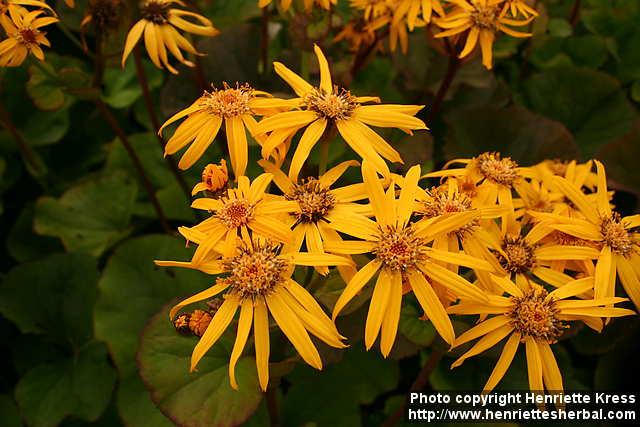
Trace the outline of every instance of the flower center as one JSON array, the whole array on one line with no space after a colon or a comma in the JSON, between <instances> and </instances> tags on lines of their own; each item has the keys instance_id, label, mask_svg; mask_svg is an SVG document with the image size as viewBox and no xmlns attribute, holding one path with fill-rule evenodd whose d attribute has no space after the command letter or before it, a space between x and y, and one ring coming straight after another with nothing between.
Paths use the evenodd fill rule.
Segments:
<instances>
[{"instance_id":1,"label":"flower center","mask_svg":"<svg viewBox=\"0 0 640 427\"><path fill-rule=\"evenodd\" d=\"M37 29L25 28L18 31L17 38L19 42L25 45L30 46L38 44L37 37L40 33Z\"/></svg>"},{"instance_id":2,"label":"flower center","mask_svg":"<svg viewBox=\"0 0 640 427\"><path fill-rule=\"evenodd\" d=\"M466 212L472 209L472 204L471 199L464 194L456 192L450 196L446 188L433 188L428 191L429 198L423 201L420 210L418 214L427 218L431 218L453 213ZM461 237L465 234L471 232L479 223L479 219L473 219L468 223L451 232Z\"/></svg>"},{"instance_id":3,"label":"flower center","mask_svg":"<svg viewBox=\"0 0 640 427\"><path fill-rule=\"evenodd\" d=\"M285 279L283 274L289 265L285 260L278 258L279 247L268 244L260 247L254 242L254 248L244 247L239 249L239 253L237 255L225 262L225 269L230 274L225 278L219 280L224 280L228 282L231 287L231 291L243 298L261 296L267 295L271 291L279 284L283 283Z\"/></svg>"},{"instance_id":4,"label":"flower center","mask_svg":"<svg viewBox=\"0 0 640 427\"><path fill-rule=\"evenodd\" d=\"M340 120L349 118L352 114L355 108L359 105L355 98L346 89L339 89L336 87L332 93L325 93L317 89L306 95L303 100L308 110L312 110L322 117L331 120Z\"/></svg>"},{"instance_id":5,"label":"flower center","mask_svg":"<svg viewBox=\"0 0 640 427\"><path fill-rule=\"evenodd\" d=\"M403 272L416 267L417 262L426 260L426 242L421 238L415 235L411 227L406 227L401 229L391 226L386 226L380 230L379 239L372 252L382 263L383 267L396 271Z\"/></svg>"},{"instance_id":6,"label":"flower center","mask_svg":"<svg viewBox=\"0 0 640 427\"><path fill-rule=\"evenodd\" d=\"M298 220L298 223L316 223L321 220L324 220L326 216L336 204L336 199L327 188L323 187L317 179L311 177L301 184L295 184L292 191L284 197L288 200L292 200L297 202L300 209L300 213L294 213Z\"/></svg>"},{"instance_id":7,"label":"flower center","mask_svg":"<svg viewBox=\"0 0 640 427\"><path fill-rule=\"evenodd\" d=\"M120 13L123 7L122 0L91 0L89 3L89 10L88 12L96 26L99 30L114 29L119 25Z\"/></svg>"},{"instance_id":8,"label":"flower center","mask_svg":"<svg viewBox=\"0 0 640 427\"><path fill-rule=\"evenodd\" d=\"M168 20L168 12L171 5L162 0L148 0L142 4L141 11L141 15L143 19L152 22L156 24L165 24Z\"/></svg>"},{"instance_id":9,"label":"flower center","mask_svg":"<svg viewBox=\"0 0 640 427\"><path fill-rule=\"evenodd\" d=\"M543 288L525 290L523 297L513 296L510 298L513 304L511 310L505 314L511 319L511 324L515 330L525 336L544 341L551 344L556 342L564 329L567 327L558 317L559 310L556 305L555 300L546 298L548 294Z\"/></svg>"},{"instance_id":10,"label":"flower center","mask_svg":"<svg viewBox=\"0 0 640 427\"><path fill-rule=\"evenodd\" d=\"M236 228L247 225L248 223L253 217L254 206L244 199L239 199L235 200L230 200L226 202L222 208L218 210L216 215L225 225L228 229Z\"/></svg>"},{"instance_id":11,"label":"flower center","mask_svg":"<svg viewBox=\"0 0 640 427\"><path fill-rule=\"evenodd\" d=\"M495 183L504 185L510 187L519 176L517 170L518 164L509 157L501 158L500 153L491 153L490 152L479 155L476 160L480 173L487 179Z\"/></svg>"},{"instance_id":12,"label":"flower center","mask_svg":"<svg viewBox=\"0 0 640 427\"><path fill-rule=\"evenodd\" d=\"M607 246L609 246L614 253L627 256L633 251L635 243L622 222L620 214L614 212L608 217L602 218L600 226L600 232L602 236L603 243Z\"/></svg>"},{"instance_id":13,"label":"flower center","mask_svg":"<svg viewBox=\"0 0 640 427\"><path fill-rule=\"evenodd\" d=\"M478 4L474 4L475 8L470 14L471 19L475 26L485 29L494 30L496 29L496 23L498 16L499 12L499 8L496 6L482 6Z\"/></svg>"},{"instance_id":14,"label":"flower center","mask_svg":"<svg viewBox=\"0 0 640 427\"><path fill-rule=\"evenodd\" d=\"M253 88L247 84L242 85L236 84L236 88L232 88L225 82L222 89L213 88L211 92L205 91L199 102L202 108L207 110L210 114L227 118L239 116L251 113L249 102L253 97Z\"/></svg>"},{"instance_id":15,"label":"flower center","mask_svg":"<svg viewBox=\"0 0 640 427\"><path fill-rule=\"evenodd\" d=\"M512 273L524 273L531 270L535 265L536 262L534 252L534 247L526 243L522 237L512 237L506 236L503 241L502 246L505 255L498 254L498 259L502 267L506 270Z\"/></svg>"}]
</instances>

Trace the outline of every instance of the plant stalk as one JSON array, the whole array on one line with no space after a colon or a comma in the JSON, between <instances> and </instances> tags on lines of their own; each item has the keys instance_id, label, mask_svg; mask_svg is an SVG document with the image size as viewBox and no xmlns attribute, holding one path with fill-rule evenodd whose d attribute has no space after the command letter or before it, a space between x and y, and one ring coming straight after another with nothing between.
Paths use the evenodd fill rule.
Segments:
<instances>
[{"instance_id":1,"label":"plant stalk","mask_svg":"<svg viewBox=\"0 0 640 427\"><path fill-rule=\"evenodd\" d=\"M146 75L142 62L139 46L134 51L134 55L136 70L138 81L142 90L145 103L158 143L162 151L164 150L165 143L162 136L158 132L160 126L158 118L155 111ZM189 188L177 165L172 157L167 156L165 159L171 171L186 197L189 202L191 199L191 193Z\"/></svg>"}]
</instances>

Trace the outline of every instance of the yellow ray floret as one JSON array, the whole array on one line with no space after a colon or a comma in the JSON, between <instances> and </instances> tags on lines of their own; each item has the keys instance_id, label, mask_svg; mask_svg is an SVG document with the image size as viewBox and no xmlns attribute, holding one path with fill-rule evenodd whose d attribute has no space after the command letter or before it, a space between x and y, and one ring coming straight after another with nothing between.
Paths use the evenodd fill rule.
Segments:
<instances>
[{"instance_id":1,"label":"yellow ray floret","mask_svg":"<svg viewBox=\"0 0 640 427\"><path fill-rule=\"evenodd\" d=\"M50 41L45 37L46 33L42 31L42 27L58 22L57 18L50 16L39 16L45 12L42 10L28 12L24 8L23 11L15 13L12 19L5 15L0 16L0 22L8 38L0 42L0 67L13 67L21 65L30 53L42 62L44 59L44 53L40 45L50 47Z\"/></svg>"}]
</instances>

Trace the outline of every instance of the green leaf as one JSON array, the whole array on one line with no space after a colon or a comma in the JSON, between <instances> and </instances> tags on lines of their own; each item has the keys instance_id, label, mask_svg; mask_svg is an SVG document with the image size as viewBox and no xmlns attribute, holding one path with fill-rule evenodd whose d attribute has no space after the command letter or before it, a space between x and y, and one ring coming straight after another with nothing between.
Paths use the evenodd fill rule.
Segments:
<instances>
[{"instance_id":1,"label":"green leaf","mask_svg":"<svg viewBox=\"0 0 640 427\"><path fill-rule=\"evenodd\" d=\"M414 305L406 303L402 306L399 325L399 332L412 342L420 346L427 346L432 343L436 336L436 332L431 322L420 319L421 313Z\"/></svg>"},{"instance_id":2,"label":"green leaf","mask_svg":"<svg viewBox=\"0 0 640 427\"><path fill-rule=\"evenodd\" d=\"M631 97L635 102L640 103L640 80L637 80L632 84L630 92Z\"/></svg>"},{"instance_id":3,"label":"green leaf","mask_svg":"<svg viewBox=\"0 0 640 427\"><path fill-rule=\"evenodd\" d=\"M96 286L98 275L96 260L88 255L80 254L55 254L38 261L22 264L12 269L6 277L0 288L0 312L17 325L23 333L45 333L61 341L69 340L77 346L91 339L92 310L96 295Z\"/></svg>"},{"instance_id":4,"label":"green leaf","mask_svg":"<svg viewBox=\"0 0 640 427\"><path fill-rule=\"evenodd\" d=\"M583 68L563 67L554 69L532 76L525 84L527 104L536 112L552 119L562 122L574 135L577 143L585 157L590 157L603 145L625 134L630 129L635 113L618 81L609 75L593 70Z\"/></svg>"},{"instance_id":5,"label":"green leaf","mask_svg":"<svg viewBox=\"0 0 640 427\"><path fill-rule=\"evenodd\" d=\"M130 58L127 62L124 69L119 68L106 68L104 76L104 81L105 89L103 99L107 104L115 108L125 108L134 104L136 100L142 96L142 90L138 81L136 71L134 59ZM143 61L143 66L150 91L162 85L162 72L155 67L148 61Z\"/></svg>"},{"instance_id":6,"label":"green leaf","mask_svg":"<svg viewBox=\"0 0 640 427\"><path fill-rule=\"evenodd\" d=\"M445 120L448 126L445 148L447 158L468 157L473 156L485 151L498 151L513 158L523 164L531 164L547 158L574 158L578 154L578 150L570 134L562 124L537 115L522 107L516 106L507 108L485 107L479 107L454 111L448 114Z\"/></svg>"},{"instance_id":7,"label":"green leaf","mask_svg":"<svg viewBox=\"0 0 640 427\"><path fill-rule=\"evenodd\" d=\"M151 394L152 399L163 413L179 425L186 426L228 427L242 424L255 412L262 399L262 393L259 389L254 357L241 357L236 367L236 374L239 387L237 391L230 387L228 375L228 362L232 340L222 337L207 353L200 362L196 372L189 373L190 360L197 338L183 336L177 332L167 317L168 306L154 316L142 335L138 357L140 373Z\"/></svg>"},{"instance_id":8,"label":"green leaf","mask_svg":"<svg viewBox=\"0 0 640 427\"><path fill-rule=\"evenodd\" d=\"M566 19L562 18L551 18L548 22L548 30L550 35L556 37L567 37L571 35L573 31L573 29L571 25Z\"/></svg>"},{"instance_id":9,"label":"green leaf","mask_svg":"<svg viewBox=\"0 0 640 427\"><path fill-rule=\"evenodd\" d=\"M22 413L28 425L32 427L53 427L60 423L65 417L73 415L92 422L98 418L108 405L115 382L115 372L108 361L106 349L102 343L94 342L80 350L76 357L65 361L42 365L34 368L21 378L16 387L15 396Z\"/></svg>"},{"instance_id":10,"label":"green leaf","mask_svg":"<svg viewBox=\"0 0 640 427\"><path fill-rule=\"evenodd\" d=\"M156 194L167 218L188 222L194 221L195 217L190 206L190 200L187 200L175 177L171 172L163 156L162 150L160 149L156 135L149 133L141 133L129 135L129 141L139 158L154 188L158 190ZM132 179L136 179L137 173L129 156L120 141L116 139L109 145L107 160L104 173L109 174L119 171L125 171ZM145 200L142 206L137 208L135 214L156 219L157 215L149 201ZM196 165L187 173L183 174L188 182L195 182L200 179L199 170ZM146 193L140 195L146 196Z\"/></svg>"},{"instance_id":11,"label":"green leaf","mask_svg":"<svg viewBox=\"0 0 640 427\"><path fill-rule=\"evenodd\" d=\"M57 111L51 112L45 112L35 111L30 114L30 119L24 124L22 129L24 138L33 146L49 145L60 141L66 134L69 129L70 123L69 113L69 108L62 108Z\"/></svg>"},{"instance_id":12,"label":"green leaf","mask_svg":"<svg viewBox=\"0 0 640 427\"><path fill-rule=\"evenodd\" d=\"M34 213L34 206L30 204L23 208L18 217L9 231L6 242L6 246L9 253L16 261L23 262L33 260L54 252L62 252L63 248L58 239L53 238L36 234L33 229Z\"/></svg>"},{"instance_id":13,"label":"green leaf","mask_svg":"<svg viewBox=\"0 0 640 427\"><path fill-rule=\"evenodd\" d=\"M326 367L320 374L314 369L305 365L299 365L287 379L292 384L284 397L282 410L285 426L298 426L309 424L319 427L328 426L351 426L362 425L360 409L360 405L372 403L379 394L395 389L399 378L398 362L386 360L376 351L365 352L360 345L345 350L344 358L338 363Z\"/></svg>"},{"instance_id":14,"label":"green leaf","mask_svg":"<svg viewBox=\"0 0 640 427\"><path fill-rule=\"evenodd\" d=\"M69 189L58 199L47 197L40 198L36 204L35 229L38 233L50 236L59 237L68 250L73 251L86 252L97 256L131 232L129 224L137 192L137 186L134 180L122 173L114 173L109 175L95 176Z\"/></svg>"},{"instance_id":15,"label":"green leaf","mask_svg":"<svg viewBox=\"0 0 640 427\"><path fill-rule=\"evenodd\" d=\"M59 83L54 79L56 72L52 65L46 62L42 62L39 67L31 65L29 68L30 77L26 87L28 94L34 103L39 109L47 111L54 111L63 107L65 103L65 95Z\"/></svg>"},{"instance_id":16,"label":"green leaf","mask_svg":"<svg viewBox=\"0 0 640 427\"><path fill-rule=\"evenodd\" d=\"M638 194L640 193L640 175L638 172L637 160L640 155L640 121L638 119L629 133L614 141L602 147L596 156L605 164L607 173L607 178L615 183L617 187Z\"/></svg>"},{"instance_id":17,"label":"green leaf","mask_svg":"<svg viewBox=\"0 0 640 427\"><path fill-rule=\"evenodd\" d=\"M153 404L138 375L135 360L139 337L149 317L161 309L164 305L178 297L185 297L205 289L211 282L211 277L192 270L160 268L154 265L153 260L188 260L194 251L185 249L184 240L167 236L151 235L130 240L118 247L108 261L98 285L100 291L94 314L95 320L94 328L96 337L106 342L110 353L118 369L120 380L117 393L117 402L120 415L129 427L145 427L149 425L160 427L172 425Z\"/></svg>"},{"instance_id":18,"label":"green leaf","mask_svg":"<svg viewBox=\"0 0 640 427\"><path fill-rule=\"evenodd\" d=\"M18 409L14 400L11 396L4 394L0 395L0 419L2 422L3 427L20 427L23 425L21 421L20 415Z\"/></svg>"}]
</instances>

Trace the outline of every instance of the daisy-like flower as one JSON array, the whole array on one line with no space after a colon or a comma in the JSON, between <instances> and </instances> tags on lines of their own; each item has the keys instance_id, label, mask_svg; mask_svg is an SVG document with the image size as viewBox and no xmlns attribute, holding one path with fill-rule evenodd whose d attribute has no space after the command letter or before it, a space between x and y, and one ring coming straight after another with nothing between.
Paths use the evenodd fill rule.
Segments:
<instances>
[{"instance_id":1,"label":"daisy-like flower","mask_svg":"<svg viewBox=\"0 0 640 427\"><path fill-rule=\"evenodd\" d=\"M405 20L410 31L413 31L419 19L428 24L431 20L432 16L432 12L434 12L440 16L444 16L445 14L444 10L439 0L399 0L399 1L393 15L393 24L397 24Z\"/></svg>"},{"instance_id":2,"label":"daisy-like flower","mask_svg":"<svg viewBox=\"0 0 640 427\"><path fill-rule=\"evenodd\" d=\"M236 177L244 175L248 161L248 148L246 128L251 134L255 134L256 122L253 115L263 115L273 113L274 109L288 109L291 103L285 100L273 99L265 92L255 90L247 84L229 87L225 82L223 88L207 91L190 106L174 115L165 122L158 131L160 135L165 127L178 120L186 118L178 127L165 146L165 155L172 155L190 143L192 144L182 156L178 165L182 169L188 169L199 159L214 140L224 121L229 154L232 167Z\"/></svg>"},{"instance_id":3,"label":"daisy-like flower","mask_svg":"<svg viewBox=\"0 0 640 427\"><path fill-rule=\"evenodd\" d=\"M228 173L225 160L221 159L220 164L208 164L204 169L202 173L202 181L194 186L192 193L192 196L202 191L207 192L213 196L213 197L220 196L226 191L228 183Z\"/></svg>"},{"instance_id":4,"label":"daisy-like flower","mask_svg":"<svg viewBox=\"0 0 640 427\"><path fill-rule=\"evenodd\" d=\"M14 22L16 22L16 14L24 14L28 12L27 7L35 7L41 9L45 9L55 15L55 13L53 9L43 1L37 0L0 0L0 17L7 16Z\"/></svg>"},{"instance_id":5,"label":"daisy-like flower","mask_svg":"<svg viewBox=\"0 0 640 427\"><path fill-rule=\"evenodd\" d=\"M212 262L207 271L213 274L222 274L215 285L179 303L171 309L169 318L173 321L180 309L193 303L211 298L224 292L222 305L219 307L192 353L191 370L195 370L198 363L229 326L239 308L239 314L236 338L230 358L229 371L230 384L235 389L239 388L235 376L235 366L242 354L252 327L258 377L261 388L265 392L269 379L269 313L305 362L317 369L322 369L322 361L315 346L309 337L310 333L329 345L338 348L346 347L342 342L343 337L337 331L334 324L307 290L291 278L295 266L334 265L346 265L350 263L347 258L328 254L280 253L280 246L245 237L244 242L232 256ZM174 264L160 261L155 263L162 266Z\"/></svg>"},{"instance_id":6,"label":"daisy-like flower","mask_svg":"<svg viewBox=\"0 0 640 427\"><path fill-rule=\"evenodd\" d=\"M491 270L489 263L464 254L448 252L428 247L428 243L433 239L428 228L417 229L409 221L415 209L415 200L420 172L419 166L413 167L406 173L398 199L393 183L385 192L374 168L366 160L362 167L363 177L376 222L364 218L356 225L351 225L339 231L363 240L325 242L325 249L329 252L341 254L358 254L371 253L375 258L361 268L349 282L336 302L333 311L334 319L374 276L379 272L370 304L365 329L365 344L367 349L371 348L380 333L380 345L382 354L386 357L390 352L396 337L403 293L412 291L429 319L446 342L452 343L455 337L451 322L432 285L436 282L459 296L464 296L477 301L486 301L486 297L482 290L455 273L439 264L443 262L470 267L476 269Z\"/></svg>"},{"instance_id":7,"label":"daisy-like flower","mask_svg":"<svg viewBox=\"0 0 640 427\"><path fill-rule=\"evenodd\" d=\"M288 137L294 134L301 128L305 128L294 153L289 171L290 178L295 182L303 164L314 146L334 124L338 131L347 143L360 157L369 161L385 176L389 176L389 170L384 158L392 162L401 162L400 154L368 126L391 127L406 130L427 129L423 121L413 116L424 107L413 105L362 105L363 103L380 101L375 97L355 97L348 91L333 85L327 60L318 46L314 44L314 50L320 66L320 87L314 87L284 65L278 62L274 63L276 72L289 84L299 97L294 100L298 104L299 110L283 112L261 120L255 130L257 134L271 133L263 145L263 157L268 158L272 150Z\"/></svg>"},{"instance_id":8,"label":"daisy-like flower","mask_svg":"<svg viewBox=\"0 0 640 427\"><path fill-rule=\"evenodd\" d=\"M256 234L277 242L286 243L291 242L291 231L285 222L278 220L277 215L297 212L298 203L274 196L270 198L264 192L274 178L272 174L266 173L259 176L251 184L247 177L243 176L239 177L237 188L227 190L226 194L218 199L210 198L198 198L192 204L193 208L205 210L210 213L211 217L192 227L180 227L179 231L186 239L199 245L195 252L192 262L195 267L203 263L219 243L223 242L222 253L227 256L233 254L236 248L237 236L247 234L249 230Z\"/></svg>"},{"instance_id":9,"label":"daisy-like flower","mask_svg":"<svg viewBox=\"0 0 640 427\"><path fill-rule=\"evenodd\" d=\"M20 66L31 52L40 61L44 61L44 53L40 45L50 47L50 41L45 37L46 33L42 31L42 27L59 21L57 18L50 16L39 16L45 11L41 10L29 12L18 12L14 14L15 20L11 20L5 15L0 18L0 23L6 33L8 38L0 42L0 67L11 67Z\"/></svg>"},{"instance_id":10,"label":"daisy-like flower","mask_svg":"<svg viewBox=\"0 0 640 427\"><path fill-rule=\"evenodd\" d=\"M611 209L604 166L596 159L597 177L596 203L592 203L577 185L562 177L554 176L555 188L569 199L584 219L551 214L540 214L539 217L552 221L550 227L574 237L595 243L600 249L595 268L595 283L594 288L595 298L612 297L615 292L616 277L619 277L625 291L636 307L640 309L640 253L640 234L637 229L640 225L640 215L635 215L624 217Z\"/></svg>"},{"instance_id":11,"label":"daisy-like flower","mask_svg":"<svg viewBox=\"0 0 640 427\"><path fill-rule=\"evenodd\" d=\"M465 33L466 41L463 50L459 53L459 58L464 58L473 52L478 43L482 53L482 62L487 69L492 69L492 49L497 33L503 32L513 37L522 38L531 37L530 33L515 31L507 26L526 26L535 16L523 20L519 20L511 18L507 18L503 12L502 4L504 0L449 0L455 7L444 16L434 22L444 30L435 36L437 38L450 37Z\"/></svg>"},{"instance_id":12,"label":"daisy-like flower","mask_svg":"<svg viewBox=\"0 0 640 427\"><path fill-rule=\"evenodd\" d=\"M500 153L490 152L485 152L471 159L455 159L447 163L444 170L429 173L424 176L428 178L437 177L456 178L459 182L459 187L471 198L473 207L480 207L498 204L506 209L501 221L503 232L506 232L507 226L515 222L514 205L512 194L512 189L519 193L519 187L524 181L520 166L509 157L502 157ZM465 168L458 168L446 169L450 164L464 164Z\"/></svg>"},{"instance_id":13,"label":"daisy-like flower","mask_svg":"<svg viewBox=\"0 0 640 427\"><path fill-rule=\"evenodd\" d=\"M523 290L506 278L493 277L496 282L509 296L489 296L489 303L465 302L449 307L448 313L455 314L491 316L459 336L455 341L454 346L458 346L476 339L481 338L476 344L453 363L452 368L459 366L467 359L481 353L494 346L508 336L500 356L482 392L490 392L500 381L508 369L521 342L525 345L528 373L529 386L532 391L542 392L546 389L551 392L561 392L563 388L562 376L552 351L551 347L560 337L570 321L594 320L602 327L601 317L620 317L634 314L633 311L621 308L604 307L627 300L623 298L604 298L592 300L580 300L570 298L590 290L594 279L588 278L574 281L549 293L537 284Z\"/></svg>"},{"instance_id":14,"label":"daisy-like flower","mask_svg":"<svg viewBox=\"0 0 640 427\"><path fill-rule=\"evenodd\" d=\"M292 229L292 244L285 246L285 250L299 251L304 242L308 253L325 253L324 242L343 240L333 226L343 229L357 224L362 215L371 215L371 209L369 205L353 203L368 198L363 184L354 184L338 188L330 188L337 181L350 166L360 166L357 161L346 161L336 166L317 178L309 177L299 182L294 182L278 168L265 160L257 162L268 172L273 174L275 183L284 194L285 199L296 202L299 210L291 214L287 223ZM355 272L352 267L338 267L343 278L348 281ZM325 274L329 271L326 266L319 266L315 267L321 274Z\"/></svg>"},{"instance_id":15,"label":"daisy-like flower","mask_svg":"<svg viewBox=\"0 0 640 427\"><path fill-rule=\"evenodd\" d=\"M156 67L161 68L165 67L171 72L177 75L178 71L169 63L168 53L171 53L178 61L193 68L193 63L184 58L181 49L195 55L199 54L194 47L178 30L193 34L211 37L218 34L218 30L214 28L210 20L196 13L174 7L173 5L186 6L181 0L145 0L141 5L140 13L142 18L130 29L126 39L122 59L123 68L127 58L144 33L145 47L150 58Z\"/></svg>"}]
</instances>

